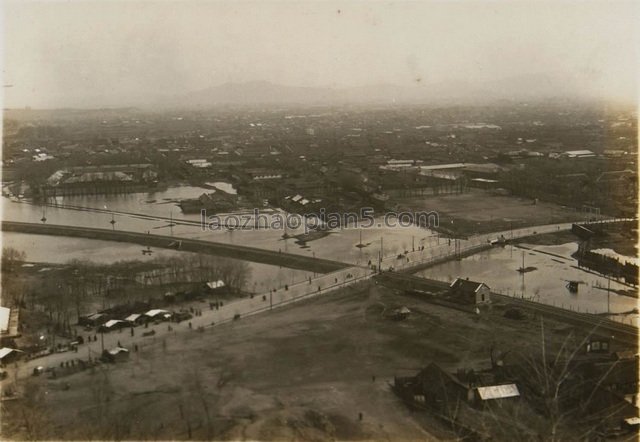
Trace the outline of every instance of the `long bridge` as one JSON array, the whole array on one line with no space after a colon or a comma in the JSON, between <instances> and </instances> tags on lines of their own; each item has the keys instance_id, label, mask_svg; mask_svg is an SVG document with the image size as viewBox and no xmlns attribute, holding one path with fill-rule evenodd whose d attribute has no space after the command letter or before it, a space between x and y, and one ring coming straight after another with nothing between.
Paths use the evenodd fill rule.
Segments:
<instances>
[{"instance_id":1,"label":"long bridge","mask_svg":"<svg viewBox=\"0 0 640 442\"><path fill-rule=\"evenodd\" d=\"M321 273L328 273L350 267L350 265L336 261L289 253L268 250L252 247L210 241L144 233L85 227L5 221L1 222L1 230L5 232L16 232L20 233L75 237L97 240L101 240L132 243L152 247L215 255L296 269Z\"/></svg>"},{"instance_id":2,"label":"long bridge","mask_svg":"<svg viewBox=\"0 0 640 442\"><path fill-rule=\"evenodd\" d=\"M1 225L2 231L78 237L92 239L126 242L162 248L176 248L176 242L180 242L180 251L204 253L303 270L312 271L322 274L295 290L281 294L277 304L293 302L374 277L377 273L367 266L360 266L324 259L249 247L194 239L184 239L168 236L93 228L4 221ZM404 289L428 289L438 282L410 275L421 269L477 252L492 247L497 242L503 240L509 241L537 235L572 229L573 223L564 223L531 227L508 231L477 235L464 239L441 239L439 243L430 247L380 259L376 264L385 276L390 277ZM564 319L577 325L593 327L612 332L631 340L637 339L638 327L626 325L594 315L576 313L554 306L507 297L494 293L495 299L517 303L524 308ZM238 310L245 314L257 311L253 305ZM608 223L638 221L634 219L612 219L604 222ZM591 223L579 223L583 225L602 223L602 221Z\"/></svg>"}]
</instances>

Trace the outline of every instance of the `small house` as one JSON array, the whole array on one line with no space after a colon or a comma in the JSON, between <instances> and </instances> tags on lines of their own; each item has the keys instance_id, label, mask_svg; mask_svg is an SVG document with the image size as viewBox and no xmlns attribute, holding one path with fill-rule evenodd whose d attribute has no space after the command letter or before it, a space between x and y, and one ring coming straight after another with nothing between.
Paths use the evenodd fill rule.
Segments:
<instances>
[{"instance_id":1,"label":"small house","mask_svg":"<svg viewBox=\"0 0 640 442\"><path fill-rule=\"evenodd\" d=\"M15 349L12 348L4 347L0 349L0 362L2 365L9 364L16 361L20 356L23 351Z\"/></svg>"},{"instance_id":2,"label":"small house","mask_svg":"<svg viewBox=\"0 0 640 442\"><path fill-rule=\"evenodd\" d=\"M148 319L153 321L158 320L163 321L168 320L171 318L171 314L169 311L160 309L153 309L148 311L143 315Z\"/></svg>"},{"instance_id":3,"label":"small house","mask_svg":"<svg viewBox=\"0 0 640 442\"><path fill-rule=\"evenodd\" d=\"M89 326L93 327L101 325L105 323L109 318L108 314L102 313L94 313L89 315L80 317L78 321L79 324L85 326Z\"/></svg>"},{"instance_id":4,"label":"small house","mask_svg":"<svg viewBox=\"0 0 640 442\"><path fill-rule=\"evenodd\" d=\"M610 350L610 340L605 338L592 338L586 345L586 353L602 353L607 354Z\"/></svg>"},{"instance_id":5,"label":"small house","mask_svg":"<svg viewBox=\"0 0 640 442\"><path fill-rule=\"evenodd\" d=\"M472 393L467 385L459 380L456 376L444 370L437 364L431 363L421 371L415 377L396 377L394 380L394 389L399 396L413 407L422 408L426 407L431 408L445 412L455 407L459 401L468 401L471 397Z\"/></svg>"},{"instance_id":6,"label":"small house","mask_svg":"<svg viewBox=\"0 0 640 442\"><path fill-rule=\"evenodd\" d=\"M122 320L110 320L101 325L98 329L98 331L102 333L120 329L124 327L128 327L129 325L130 324L126 321Z\"/></svg>"},{"instance_id":7,"label":"small house","mask_svg":"<svg viewBox=\"0 0 640 442\"><path fill-rule=\"evenodd\" d=\"M471 305L485 304L490 302L490 289L486 284L479 282L471 281L468 279L457 278L450 286L449 291L450 297L457 302L464 304L473 304Z\"/></svg>"},{"instance_id":8,"label":"small house","mask_svg":"<svg viewBox=\"0 0 640 442\"><path fill-rule=\"evenodd\" d=\"M226 287L226 285L223 280L218 280L216 281L210 281L205 283L205 289L208 293L213 294L218 294L224 291Z\"/></svg>"},{"instance_id":9,"label":"small house","mask_svg":"<svg viewBox=\"0 0 640 442\"><path fill-rule=\"evenodd\" d=\"M144 321L144 316L141 314L132 314L123 319L129 324L129 325L134 326L142 324Z\"/></svg>"}]
</instances>

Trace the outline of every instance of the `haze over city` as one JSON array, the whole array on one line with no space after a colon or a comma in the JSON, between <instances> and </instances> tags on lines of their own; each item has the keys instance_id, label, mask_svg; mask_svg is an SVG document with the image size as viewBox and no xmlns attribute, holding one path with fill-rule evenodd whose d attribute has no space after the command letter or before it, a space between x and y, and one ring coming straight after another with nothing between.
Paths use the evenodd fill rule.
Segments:
<instances>
[{"instance_id":1,"label":"haze over city","mask_svg":"<svg viewBox=\"0 0 640 442\"><path fill-rule=\"evenodd\" d=\"M142 441L621 441L640 440L640 330L638 226L638 89L640 50L640 1L401 1L235 1L166 0L3 1L2 142L0 165L0 440Z\"/></svg>"},{"instance_id":2,"label":"haze over city","mask_svg":"<svg viewBox=\"0 0 640 442\"><path fill-rule=\"evenodd\" d=\"M451 99L470 102L496 99L565 98L592 98L632 102L637 98L639 35L638 27L639 9L635 2L282 2L6 2L4 6L4 108L29 106L34 108L139 106L154 107L201 105L197 97L207 96L207 103L296 102L425 102Z\"/></svg>"}]
</instances>

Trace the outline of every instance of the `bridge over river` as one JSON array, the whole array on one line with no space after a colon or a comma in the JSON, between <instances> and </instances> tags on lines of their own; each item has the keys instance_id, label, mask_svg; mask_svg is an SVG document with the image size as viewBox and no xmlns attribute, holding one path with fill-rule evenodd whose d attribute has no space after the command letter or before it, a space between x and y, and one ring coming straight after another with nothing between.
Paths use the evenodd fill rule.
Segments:
<instances>
[{"instance_id":1,"label":"bridge over river","mask_svg":"<svg viewBox=\"0 0 640 442\"><path fill-rule=\"evenodd\" d=\"M92 239L133 243L145 246L174 249L184 251L210 254L319 273L327 273L351 268L351 273L358 269L365 269L369 266L358 266L338 261L244 246L209 241L135 232L84 227L4 221L1 223L2 231L37 234L78 237ZM514 240L537 235L572 230L573 223L543 225L477 235L466 238L440 238L437 244L397 255L381 257L378 261L370 263L384 270L394 270L399 272L414 273L424 268L454 259L458 259L492 247L497 242ZM637 219L628 219L611 219L579 223L583 226L607 223L628 222L637 222Z\"/></svg>"},{"instance_id":2,"label":"bridge over river","mask_svg":"<svg viewBox=\"0 0 640 442\"><path fill-rule=\"evenodd\" d=\"M84 227L4 221L1 224L2 231L35 234L86 238L89 239L132 243L151 247L172 249L188 252L202 253L273 265L319 273L327 273L346 268L351 265L336 261L251 247L209 241L135 232Z\"/></svg>"},{"instance_id":3,"label":"bridge over river","mask_svg":"<svg viewBox=\"0 0 640 442\"><path fill-rule=\"evenodd\" d=\"M475 236L467 239L455 240L442 239L437 246L409 252L400 259L396 255L381 260L384 271L381 275L364 266L353 266L335 261L200 240L182 239L181 250L208 253L307 270L313 269L321 274L310 280L231 302L219 310L205 310L202 315L191 320L194 329L210 327L267 311L316 296L323 296L335 290L374 278L380 283L407 289L417 288L437 296L437 292L447 289L445 283L409 275L414 271L490 247L493 241L503 236L508 240L571 229L572 224L555 224ZM541 315L547 315L586 329L613 334L626 342L635 343L638 338L638 327L622 324L599 316L569 311L558 307L494 294L495 299ZM174 237L98 229L12 222L4 221L1 230L25 233L70 236L94 239L130 242L157 247L167 247L176 241ZM55 353L43 359L35 359L19 367L21 376L28 376L34 366L45 364L57 364L69 356ZM145 339L140 334L130 337L117 333L104 336L106 348L114 347L121 339L123 345L130 346ZM95 342L86 345L88 353L100 354L100 343ZM170 332L165 328L157 328L157 337L161 337ZM392 265L397 271L387 272ZM626 219L606 222L634 221ZM186 325L180 329L187 331Z\"/></svg>"}]
</instances>

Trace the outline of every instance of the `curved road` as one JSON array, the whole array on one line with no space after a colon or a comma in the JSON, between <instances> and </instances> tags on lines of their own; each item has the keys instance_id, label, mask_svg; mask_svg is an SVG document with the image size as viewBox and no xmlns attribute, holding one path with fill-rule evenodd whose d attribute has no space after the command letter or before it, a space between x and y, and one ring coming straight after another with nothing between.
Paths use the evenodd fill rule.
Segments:
<instances>
[{"instance_id":1,"label":"curved road","mask_svg":"<svg viewBox=\"0 0 640 442\"><path fill-rule=\"evenodd\" d=\"M326 273L346 268L351 265L335 261L244 246L209 241L135 232L84 227L3 221L1 225L1 231L35 234L76 237L91 239L133 243L153 247L175 249L187 252L204 253L255 262L320 273Z\"/></svg>"}]
</instances>

